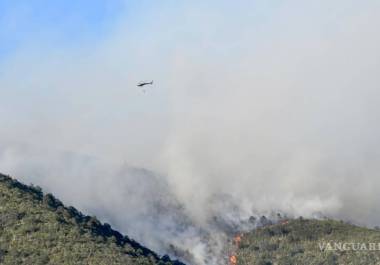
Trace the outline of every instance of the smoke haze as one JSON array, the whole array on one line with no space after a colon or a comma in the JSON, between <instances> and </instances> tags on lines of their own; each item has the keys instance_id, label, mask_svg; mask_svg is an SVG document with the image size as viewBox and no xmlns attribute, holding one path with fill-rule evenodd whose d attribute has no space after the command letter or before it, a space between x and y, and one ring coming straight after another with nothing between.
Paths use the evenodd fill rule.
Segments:
<instances>
[{"instance_id":1,"label":"smoke haze","mask_svg":"<svg viewBox=\"0 0 380 265\"><path fill-rule=\"evenodd\" d=\"M219 264L215 252L221 253L222 243L234 229L252 228L246 221L252 216L281 212L289 215L310 217L324 215L374 227L380 223L379 191L380 185L380 91L380 37L378 33L380 5L377 1L337 1L312 3L303 1L236 1L211 1L207 3L184 2L180 4L145 4L128 12L140 14L131 22L120 19L102 41L75 46L50 46L48 40L49 33L30 44L24 45L0 64L0 171L40 186L87 213L96 215L142 243L161 253L173 253L196 264ZM144 93L136 87L136 82L153 79L155 84Z\"/></svg>"}]
</instances>

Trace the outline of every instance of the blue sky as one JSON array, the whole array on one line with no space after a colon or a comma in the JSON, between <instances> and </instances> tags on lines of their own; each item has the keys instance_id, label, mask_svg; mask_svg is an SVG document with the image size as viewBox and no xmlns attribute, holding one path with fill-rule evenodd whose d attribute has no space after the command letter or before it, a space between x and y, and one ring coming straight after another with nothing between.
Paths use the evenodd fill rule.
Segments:
<instances>
[{"instance_id":1,"label":"blue sky","mask_svg":"<svg viewBox=\"0 0 380 265\"><path fill-rule=\"evenodd\" d=\"M189 22L185 18L196 19L205 15L210 15L210 22L220 14L226 15L226 20L234 27L233 21L241 19L241 12L245 13L244 17L248 18L251 22L255 21L259 23L271 12L271 8L277 6L282 2L277 0L268 2L258 1L243 1L239 4L233 4L228 1L209 1L205 4L200 1L176 1L168 0L159 2L143 0L115 0L111 1L101 0L90 1L86 0L58 0L54 1L42 0L0 0L0 60L12 54L19 49L36 45L44 45L48 48L55 47L70 47L78 45L89 45L105 39L119 26L121 21L126 25L138 30L144 28L145 32L142 34L156 34L149 30L153 28L145 28L144 25L153 25L157 23L152 18L165 21L172 21L168 25L174 27L182 26L189 28ZM241 9L245 4L245 10ZM163 33L166 28L162 28ZM192 34L191 31L186 33Z\"/></svg>"},{"instance_id":2,"label":"blue sky","mask_svg":"<svg viewBox=\"0 0 380 265\"><path fill-rule=\"evenodd\" d=\"M112 1L100 0L89 1L89 0L69 1L63 0L52 1L44 0L0 0L0 58L6 56L15 52L18 48L26 46L32 43L44 42L49 46L55 46L75 45L83 41L88 40L95 41L104 38L107 33L120 18L121 14L125 15L125 6L123 1L117 0Z\"/></svg>"}]
</instances>

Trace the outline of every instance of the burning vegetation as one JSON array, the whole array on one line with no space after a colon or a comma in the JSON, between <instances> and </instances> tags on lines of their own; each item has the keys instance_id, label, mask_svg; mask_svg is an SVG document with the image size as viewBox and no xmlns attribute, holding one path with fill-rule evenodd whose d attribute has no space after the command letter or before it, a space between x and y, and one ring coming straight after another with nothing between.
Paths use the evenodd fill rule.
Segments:
<instances>
[{"instance_id":1,"label":"burning vegetation","mask_svg":"<svg viewBox=\"0 0 380 265\"><path fill-rule=\"evenodd\" d=\"M229 260L231 265L236 265L237 263L237 259L236 255L231 255Z\"/></svg>"},{"instance_id":2,"label":"burning vegetation","mask_svg":"<svg viewBox=\"0 0 380 265\"><path fill-rule=\"evenodd\" d=\"M236 253L240 245L241 239L242 241L243 234L237 234L233 239L233 247L232 254L230 254L229 259L230 264L232 265L236 265L237 263L237 258Z\"/></svg>"}]
</instances>

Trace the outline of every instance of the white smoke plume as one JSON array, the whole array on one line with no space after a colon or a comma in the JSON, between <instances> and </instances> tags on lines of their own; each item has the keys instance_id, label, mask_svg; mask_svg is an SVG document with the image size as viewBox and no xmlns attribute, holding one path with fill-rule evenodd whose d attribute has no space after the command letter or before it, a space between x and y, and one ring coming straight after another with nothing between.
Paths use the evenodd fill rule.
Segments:
<instances>
[{"instance_id":1,"label":"white smoke plume","mask_svg":"<svg viewBox=\"0 0 380 265\"><path fill-rule=\"evenodd\" d=\"M13 175L26 182L33 182L87 213L96 215L159 253L172 253L195 264L220 264L218 259L223 255L223 243L235 230L253 228L248 218L279 212L292 216L312 217L320 214L371 226L378 225L380 221L379 193L380 183L380 93L379 87L380 37L378 33L380 4L376 1L338 1L285 1L275 4L262 1L211 1L207 3L184 2L173 7L166 4L145 7L144 15L132 25L121 21L103 42L91 44L87 47L51 47L43 41L24 47L1 64L0 79L0 171ZM143 93L135 85L142 79L153 79L156 84Z\"/></svg>"}]
</instances>

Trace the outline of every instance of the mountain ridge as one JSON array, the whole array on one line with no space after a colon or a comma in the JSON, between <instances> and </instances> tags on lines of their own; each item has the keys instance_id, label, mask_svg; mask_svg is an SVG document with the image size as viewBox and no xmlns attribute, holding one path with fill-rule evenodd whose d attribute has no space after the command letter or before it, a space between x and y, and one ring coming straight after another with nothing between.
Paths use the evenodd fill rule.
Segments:
<instances>
[{"instance_id":1,"label":"mountain ridge","mask_svg":"<svg viewBox=\"0 0 380 265\"><path fill-rule=\"evenodd\" d=\"M185 265L177 260L172 261L167 255L161 257L153 251L115 230L108 223L101 223L96 217L85 215L72 206L66 206L50 193L44 194L40 187L32 185L26 185L9 176L0 173L0 264L48 264L111 264L136 264ZM22 242L29 242L29 246Z\"/></svg>"}]
</instances>

